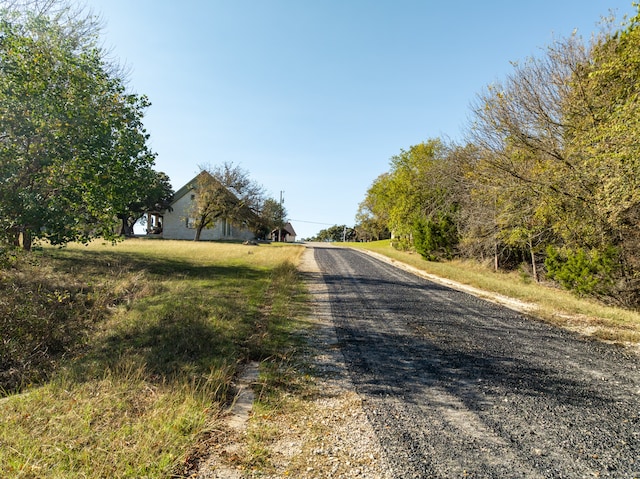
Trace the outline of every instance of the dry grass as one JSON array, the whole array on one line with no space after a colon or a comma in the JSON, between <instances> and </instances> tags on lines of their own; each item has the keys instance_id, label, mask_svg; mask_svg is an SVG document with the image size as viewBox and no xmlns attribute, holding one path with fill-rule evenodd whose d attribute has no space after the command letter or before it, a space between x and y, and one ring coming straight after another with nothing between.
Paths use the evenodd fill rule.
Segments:
<instances>
[{"instance_id":1,"label":"dry grass","mask_svg":"<svg viewBox=\"0 0 640 479\"><path fill-rule=\"evenodd\" d=\"M301 307L302 288L295 267L302 250L299 246L248 246L232 244L129 240L114 246L96 242L86 247L74 245L64 249L47 248L2 268L4 287L48 293L33 297L23 316L38 324L51 304L43 299L60 297L67 308L55 317L77 333L65 338L59 352L42 351L50 356L43 373L15 383L14 393L0 400L0 477L79 478L154 478L186 473L189 460L200 439L215 428L220 414L228 405L231 381L239 364L252 358L267 362L295 345L292 333L298 326L294 319ZM17 297L10 304L14 311L22 309ZM41 344L39 337L25 337L21 340ZM34 336L48 336L47 327ZM25 326L19 320L13 329Z\"/></svg>"},{"instance_id":2,"label":"dry grass","mask_svg":"<svg viewBox=\"0 0 640 479\"><path fill-rule=\"evenodd\" d=\"M388 241L367 243L351 243L349 246L373 251L409 265L431 274L490 292L502 295L535 305L535 316L559 326L567 328L598 339L632 346L637 348L640 344L640 312L632 311L606 305L590 299L578 297L571 293L548 284L537 284L528 277L518 272L495 272L489 268L476 262L459 260L448 262L427 262L418 254L394 250Z\"/></svg>"}]
</instances>

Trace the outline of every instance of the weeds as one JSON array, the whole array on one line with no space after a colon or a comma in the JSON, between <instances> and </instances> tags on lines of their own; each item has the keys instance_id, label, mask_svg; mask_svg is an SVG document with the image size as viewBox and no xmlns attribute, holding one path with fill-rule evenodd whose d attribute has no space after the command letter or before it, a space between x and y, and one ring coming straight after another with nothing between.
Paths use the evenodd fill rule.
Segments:
<instances>
[{"instance_id":1,"label":"weeds","mask_svg":"<svg viewBox=\"0 0 640 479\"><path fill-rule=\"evenodd\" d=\"M180 469L203 435L214 429L220 413L226 406L237 365L252 358L264 359L278 354L277 350L287 347L287 337L295 327L291 320L301 306L295 299L302 289L294 267L302 248L152 241L127 241L116 246L95 243L87 247L73 246L63 249L46 248L32 255L4 259L0 287L13 295L2 295L2 379L15 375L4 385L11 392L23 391L0 400L0 477L78 478L83 477L165 477ZM47 359L28 365L28 349L41 351ZM20 301L20 294L29 293L29 301ZM11 350L13 369L5 359Z\"/></svg>"}]
</instances>

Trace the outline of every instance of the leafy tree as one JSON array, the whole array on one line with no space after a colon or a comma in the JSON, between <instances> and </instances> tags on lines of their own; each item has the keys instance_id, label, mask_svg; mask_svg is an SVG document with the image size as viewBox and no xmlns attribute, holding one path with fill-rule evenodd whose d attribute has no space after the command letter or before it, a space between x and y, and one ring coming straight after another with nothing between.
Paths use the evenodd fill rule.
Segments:
<instances>
[{"instance_id":1,"label":"leafy tree","mask_svg":"<svg viewBox=\"0 0 640 479\"><path fill-rule=\"evenodd\" d=\"M155 158L146 145L148 137L142 124L143 112L150 104L145 97L127 93L122 80L105 60L104 52L97 45L97 31L83 30L88 24L81 22L61 24L45 15L36 16L22 11L22 16L3 10L0 25L0 173L0 233L5 241L15 242L18 236L22 236L24 249L30 249L32 238L46 238L54 244L88 240L95 237L114 239L118 236L114 226L117 215L125 211L132 198L142 197L147 186L137 180L149 176Z\"/></svg>"},{"instance_id":2,"label":"leafy tree","mask_svg":"<svg viewBox=\"0 0 640 479\"><path fill-rule=\"evenodd\" d=\"M372 225L371 229L378 230L389 230L391 225L390 212L393 206L393 199L391 188L391 183L392 177L390 173L384 173L375 179L367 191L365 199L361 202L355 219L361 224L366 224L368 223Z\"/></svg>"},{"instance_id":3,"label":"leafy tree","mask_svg":"<svg viewBox=\"0 0 640 479\"><path fill-rule=\"evenodd\" d=\"M422 235L425 225L434 224L446 217L455 224L453 218L449 216L455 211L458 199L457 170L459 165L449 157L452 150L439 139L432 139L426 142L415 145L391 158L391 170L377 178L367 192L367 195L361 206L358 219L362 223L367 222L380 230L382 225L392 232L395 247L407 248L415 246L415 234ZM457 235L445 235L450 240L456 242ZM456 245L452 244L444 249L451 249ZM420 241L422 246L424 237L421 235Z\"/></svg>"},{"instance_id":4,"label":"leafy tree","mask_svg":"<svg viewBox=\"0 0 640 479\"><path fill-rule=\"evenodd\" d=\"M590 199L592 218L580 217L576 220L593 227L593 231L577 228L578 238L564 235L565 245L577 254L581 247L592 251L596 249L599 256L607 256L611 250L617 251L616 277L619 297L624 304L640 305L640 256L638 252L640 245L640 146L637 141L640 134L640 86L637 80L640 76L640 5L636 5L637 14L626 22L623 29L597 38L591 50L589 61L582 64L571 76L572 92L563 105L569 126L566 137L569 152L579 160L588 184L592 186ZM583 243L585 237L589 242Z\"/></svg>"},{"instance_id":5,"label":"leafy tree","mask_svg":"<svg viewBox=\"0 0 640 479\"><path fill-rule=\"evenodd\" d=\"M285 220L287 216L286 210L280 202L272 198L266 198L259 209L258 220L256 227L256 237L264 239L276 228L282 228L285 224Z\"/></svg>"},{"instance_id":6,"label":"leafy tree","mask_svg":"<svg viewBox=\"0 0 640 479\"><path fill-rule=\"evenodd\" d=\"M557 42L548 48L545 56L516 65L513 73L506 80L487 89L474 109L473 141L480 148L497 208L496 218L502 240L515 246L528 244L533 260L536 252L545 253L545 244L560 245L569 258L582 258L587 250L594 257L617 251L617 266L611 272L619 289L615 295L627 304L640 304L637 246L640 242L638 223L640 208L640 153L636 139L638 134L638 77L640 73L640 37L637 15L619 32L603 32L586 45L575 36Z\"/></svg>"},{"instance_id":7,"label":"leafy tree","mask_svg":"<svg viewBox=\"0 0 640 479\"><path fill-rule=\"evenodd\" d=\"M388 215L385 210L384 200L381 198L382 193L377 194L376 191L382 188L381 184L385 177L384 175L376 180L369 189L365 198L360 204L356 216L356 224L357 238L360 240L378 240L390 238L391 234L388 227Z\"/></svg>"},{"instance_id":8,"label":"leafy tree","mask_svg":"<svg viewBox=\"0 0 640 479\"><path fill-rule=\"evenodd\" d=\"M492 85L481 95L473 110L474 120L471 131L472 142L481 150L482 173L488 181L483 182L493 191L492 196L510 189L505 199L515 193L517 198L527 197L534 208L545 206L539 213L558 219L561 211L567 209L575 211L589 207L588 196L589 189L580 173L576 160L566 152L564 139L567 125L562 106L570 90L569 79L573 71L589 57L577 38L573 37L565 43L550 47L546 56L530 59L523 64L515 64L513 73L503 82ZM564 224L564 217L556 226Z\"/></svg>"},{"instance_id":9,"label":"leafy tree","mask_svg":"<svg viewBox=\"0 0 640 479\"><path fill-rule=\"evenodd\" d=\"M356 237L356 232L354 228L350 228L345 225L336 225L322 230L312 239L315 241L339 242L346 241L355 241Z\"/></svg>"},{"instance_id":10,"label":"leafy tree","mask_svg":"<svg viewBox=\"0 0 640 479\"><path fill-rule=\"evenodd\" d=\"M137 180L141 183L138 191L142 192L144 196L137 198L130 197L129 202L125 211L117 215L121 222L121 227L120 234L124 236L132 236L135 223L144 218L145 214L150 211L160 211L169 209L173 198L174 192L171 185L169 177L164 173L151 170L143 170L144 175Z\"/></svg>"},{"instance_id":11,"label":"leafy tree","mask_svg":"<svg viewBox=\"0 0 640 479\"><path fill-rule=\"evenodd\" d=\"M195 184L196 193L190 216L195 219L195 241L199 241L203 228L213 228L218 220L223 219L235 224L251 226L255 228L260 222L259 216L260 206L263 202L264 195L262 186L250 179L248 172L230 162L214 167L202 167Z\"/></svg>"},{"instance_id":12,"label":"leafy tree","mask_svg":"<svg viewBox=\"0 0 640 479\"><path fill-rule=\"evenodd\" d=\"M528 182L520 180L511 175L496 174L492 159L486 156L492 153L486 152L468 169L467 176L472 185L471 199L476 205L465 204L485 223L481 229L493 241L494 267L503 266L515 266L528 258L534 280L538 281L539 277L538 270L539 256L552 236L550 221L540 206L543 202L539 191ZM509 153L523 175L536 175L530 170L536 168L536 162L528 151L521 151L507 147ZM485 212L480 212L479 208L484 208ZM470 218L471 214L467 213L465 217Z\"/></svg>"},{"instance_id":13,"label":"leafy tree","mask_svg":"<svg viewBox=\"0 0 640 479\"><path fill-rule=\"evenodd\" d=\"M440 140L429 140L431 141L412 146L407 150L401 150L400 154L391 158L391 195L393 199L392 208L390 212L391 228L397 235L412 235L414 226L418 220L429 217L435 211L446 201L446 196L438 169L445 154L444 146Z\"/></svg>"}]
</instances>

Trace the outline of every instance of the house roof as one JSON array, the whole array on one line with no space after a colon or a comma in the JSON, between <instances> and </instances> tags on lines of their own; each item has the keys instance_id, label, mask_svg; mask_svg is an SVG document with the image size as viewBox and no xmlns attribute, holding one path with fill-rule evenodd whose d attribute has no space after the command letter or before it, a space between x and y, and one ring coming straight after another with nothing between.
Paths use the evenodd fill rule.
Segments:
<instances>
[{"instance_id":1,"label":"house roof","mask_svg":"<svg viewBox=\"0 0 640 479\"><path fill-rule=\"evenodd\" d=\"M233 201L239 202L240 200L237 194L232 188L226 187L216 178L207 171L203 170L199 173L176 192L173 197L171 205L173 205L183 197L192 192L197 191L199 179L205 175L222 186L231 197ZM243 208L246 212L248 217L253 218L257 217L256 213L250 207L245 205Z\"/></svg>"},{"instance_id":2,"label":"house roof","mask_svg":"<svg viewBox=\"0 0 640 479\"><path fill-rule=\"evenodd\" d=\"M296 233L293 227L290 222L287 222L282 228L283 231L292 236L296 236ZM278 228L277 228L273 230L273 232L277 232L278 230Z\"/></svg>"},{"instance_id":3,"label":"house roof","mask_svg":"<svg viewBox=\"0 0 640 479\"><path fill-rule=\"evenodd\" d=\"M289 234L293 236L296 236L296 233L293 227L290 222L288 222L284 225L283 229Z\"/></svg>"},{"instance_id":4,"label":"house roof","mask_svg":"<svg viewBox=\"0 0 640 479\"><path fill-rule=\"evenodd\" d=\"M173 199L172 204L176 202L190 192L195 189L197 184L198 178L202 175L207 175L212 176L207 171L203 170L197 175L178 190L175 192Z\"/></svg>"}]
</instances>

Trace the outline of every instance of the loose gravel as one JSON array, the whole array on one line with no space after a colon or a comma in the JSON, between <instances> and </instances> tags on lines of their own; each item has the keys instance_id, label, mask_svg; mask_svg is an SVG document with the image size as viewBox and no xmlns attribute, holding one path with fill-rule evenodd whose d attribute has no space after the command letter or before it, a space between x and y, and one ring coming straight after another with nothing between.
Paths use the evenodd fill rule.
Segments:
<instances>
[{"instance_id":1,"label":"loose gravel","mask_svg":"<svg viewBox=\"0 0 640 479\"><path fill-rule=\"evenodd\" d=\"M389 479L394 478L380 443L364 411L361 398L356 392L347 369L332 319L327 289L314 257L313 249L306 249L299 268L305 279L313 306L309 319L312 324L307 333L306 362L308 369L304 372L314 379L311 394L304 398L296 398L294 407L286 408L287 413L261 418L246 414L243 431L238 429L238 411L232 408L212 436L202 443L197 471L188 477L202 479L243 479L250 478L279 479L289 477L303 479L352 479ZM268 466L255 469L241 466L249 454L248 436L257 431L271 431L273 438L262 442L267 449Z\"/></svg>"},{"instance_id":2,"label":"loose gravel","mask_svg":"<svg viewBox=\"0 0 640 479\"><path fill-rule=\"evenodd\" d=\"M419 278L353 250L318 248L315 253L331 297L332 315L351 377L367 415L381 443L394 477L570 478L595 477L640 478L640 373L638 356L622 348L582 339L578 335L553 327L506 308Z\"/></svg>"},{"instance_id":3,"label":"loose gravel","mask_svg":"<svg viewBox=\"0 0 640 479\"><path fill-rule=\"evenodd\" d=\"M553 327L520 313L429 281L350 249L316 247L306 250L301 268L307 279L315 307L309 337L309 373L318 386L315 394L300 400L288 415L251 419L245 432L231 431L223 444L211 444L207 467L192 477L209 478L430 478L576 478L595 477L640 478L640 357L622 348L584 339L576 334ZM246 454L247 436L255 426L273 431L271 440L264 441L270 467L254 470L238 468L236 458Z\"/></svg>"}]
</instances>

